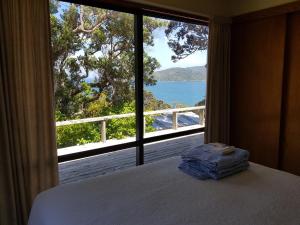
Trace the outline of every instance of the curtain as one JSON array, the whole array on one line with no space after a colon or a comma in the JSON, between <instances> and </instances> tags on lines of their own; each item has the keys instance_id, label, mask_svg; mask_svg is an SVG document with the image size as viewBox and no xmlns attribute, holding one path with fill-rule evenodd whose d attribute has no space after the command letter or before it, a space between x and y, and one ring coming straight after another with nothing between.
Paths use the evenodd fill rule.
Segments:
<instances>
[{"instance_id":1,"label":"curtain","mask_svg":"<svg viewBox=\"0 0 300 225\"><path fill-rule=\"evenodd\" d=\"M229 125L230 93L230 37L231 29L230 20L225 18L214 18L210 21L209 32L208 63L207 91L205 131L205 143L214 142L220 142L229 144Z\"/></svg>"},{"instance_id":2,"label":"curtain","mask_svg":"<svg viewBox=\"0 0 300 225\"><path fill-rule=\"evenodd\" d=\"M0 225L26 225L33 200L38 193L57 184L58 180L57 157L55 138L54 106L53 101L53 83L51 71L50 57L49 8L47 0L8 0L0 2L0 117Z\"/></svg>"}]
</instances>

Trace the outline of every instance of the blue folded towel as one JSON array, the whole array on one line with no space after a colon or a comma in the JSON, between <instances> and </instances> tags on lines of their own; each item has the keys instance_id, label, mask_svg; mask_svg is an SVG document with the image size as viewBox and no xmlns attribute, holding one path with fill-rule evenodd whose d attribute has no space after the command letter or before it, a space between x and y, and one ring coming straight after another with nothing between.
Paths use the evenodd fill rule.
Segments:
<instances>
[{"instance_id":1,"label":"blue folded towel","mask_svg":"<svg viewBox=\"0 0 300 225\"><path fill-rule=\"evenodd\" d=\"M216 168L214 169L218 170L232 166L248 160L249 156L249 152L245 150L239 148L235 148L235 151L230 154L226 155L224 155L219 151L215 151L213 147L209 146L209 144L207 145L202 145L197 147L182 155L182 159L185 161L196 160L200 162L207 167L212 168Z\"/></svg>"},{"instance_id":2,"label":"blue folded towel","mask_svg":"<svg viewBox=\"0 0 300 225\"><path fill-rule=\"evenodd\" d=\"M177 167L187 174L202 180L205 180L211 178L217 180L237 173L246 170L249 166L248 160L240 164L233 166L229 168L223 169L219 171L214 171L207 168L202 167L200 163L194 162L188 162L184 161Z\"/></svg>"},{"instance_id":3,"label":"blue folded towel","mask_svg":"<svg viewBox=\"0 0 300 225\"><path fill-rule=\"evenodd\" d=\"M185 173L198 179L205 180L210 178L210 176L204 172L200 170L194 168L189 165L190 164L186 162L182 162L178 167L181 171Z\"/></svg>"},{"instance_id":4,"label":"blue folded towel","mask_svg":"<svg viewBox=\"0 0 300 225\"><path fill-rule=\"evenodd\" d=\"M182 155L183 162L179 165L179 169L188 174L199 179L205 179L212 178L216 180L220 179L227 176L240 172L247 169L249 165L248 160L249 156L249 152L242 149L236 148L229 154L225 154L219 149L221 148L216 148L214 144L205 144L197 147Z\"/></svg>"}]
</instances>

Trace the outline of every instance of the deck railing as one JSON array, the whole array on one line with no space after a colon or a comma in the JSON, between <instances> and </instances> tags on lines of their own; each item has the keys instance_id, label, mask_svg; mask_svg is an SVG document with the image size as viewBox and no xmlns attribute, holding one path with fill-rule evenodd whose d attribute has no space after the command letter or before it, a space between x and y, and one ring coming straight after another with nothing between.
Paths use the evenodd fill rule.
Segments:
<instances>
[{"instance_id":1,"label":"deck railing","mask_svg":"<svg viewBox=\"0 0 300 225\"><path fill-rule=\"evenodd\" d=\"M200 125L204 124L205 116L205 106L196 106L194 107L180 108L170 109L166 109L154 111L150 111L144 112L144 131L145 133L146 123L145 116L151 116L163 114L172 114L172 129L176 130L177 128L178 130L178 115L179 113L188 112L193 112L198 114L199 116L199 123ZM102 142L106 142L106 124L108 120L115 119L119 119L123 118L134 117L136 113L128 113L126 114L112 115L106 116L89 118L79 119L64 121L60 121L56 122L56 127L78 124L96 122L100 122L100 130L101 140Z\"/></svg>"}]
</instances>

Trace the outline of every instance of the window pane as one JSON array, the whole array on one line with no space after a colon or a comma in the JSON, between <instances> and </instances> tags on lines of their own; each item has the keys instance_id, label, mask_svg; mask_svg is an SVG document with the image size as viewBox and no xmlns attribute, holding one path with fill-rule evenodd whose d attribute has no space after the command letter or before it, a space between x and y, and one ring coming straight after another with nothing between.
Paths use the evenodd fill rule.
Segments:
<instances>
[{"instance_id":1,"label":"window pane","mask_svg":"<svg viewBox=\"0 0 300 225\"><path fill-rule=\"evenodd\" d=\"M200 132L202 133L198 133L190 135L183 136L181 137L164 140L163 141L153 142L149 144L146 144L144 148L145 156L145 164L150 163L155 161L164 159L176 156L180 156L183 152L187 151L192 148L200 145L204 143L204 132Z\"/></svg>"},{"instance_id":2,"label":"window pane","mask_svg":"<svg viewBox=\"0 0 300 225\"><path fill-rule=\"evenodd\" d=\"M207 63L208 26L199 25L188 23L162 19L151 17L144 17L144 91L144 104L146 123L146 130L145 137L154 136L196 128L204 127L204 122L206 91Z\"/></svg>"},{"instance_id":3,"label":"window pane","mask_svg":"<svg viewBox=\"0 0 300 225\"><path fill-rule=\"evenodd\" d=\"M131 14L59 1L50 0L51 34L54 78L55 84L55 98L57 129L57 146L59 155L88 150L118 144L135 140L135 129L134 50L134 16Z\"/></svg>"}]
</instances>

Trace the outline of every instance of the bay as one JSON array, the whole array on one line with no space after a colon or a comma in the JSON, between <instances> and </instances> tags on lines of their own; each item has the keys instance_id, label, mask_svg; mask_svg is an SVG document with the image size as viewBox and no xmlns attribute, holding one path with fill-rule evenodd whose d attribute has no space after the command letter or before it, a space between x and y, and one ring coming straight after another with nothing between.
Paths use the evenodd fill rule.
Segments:
<instances>
[{"instance_id":1,"label":"bay","mask_svg":"<svg viewBox=\"0 0 300 225\"><path fill-rule=\"evenodd\" d=\"M186 106L194 106L201 100L205 99L206 93L206 80L199 81L157 81L156 85L152 86L145 86L145 90L152 92L154 96L158 99L163 101L169 104L173 107L177 104L182 104Z\"/></svg>"}]
</instances>

